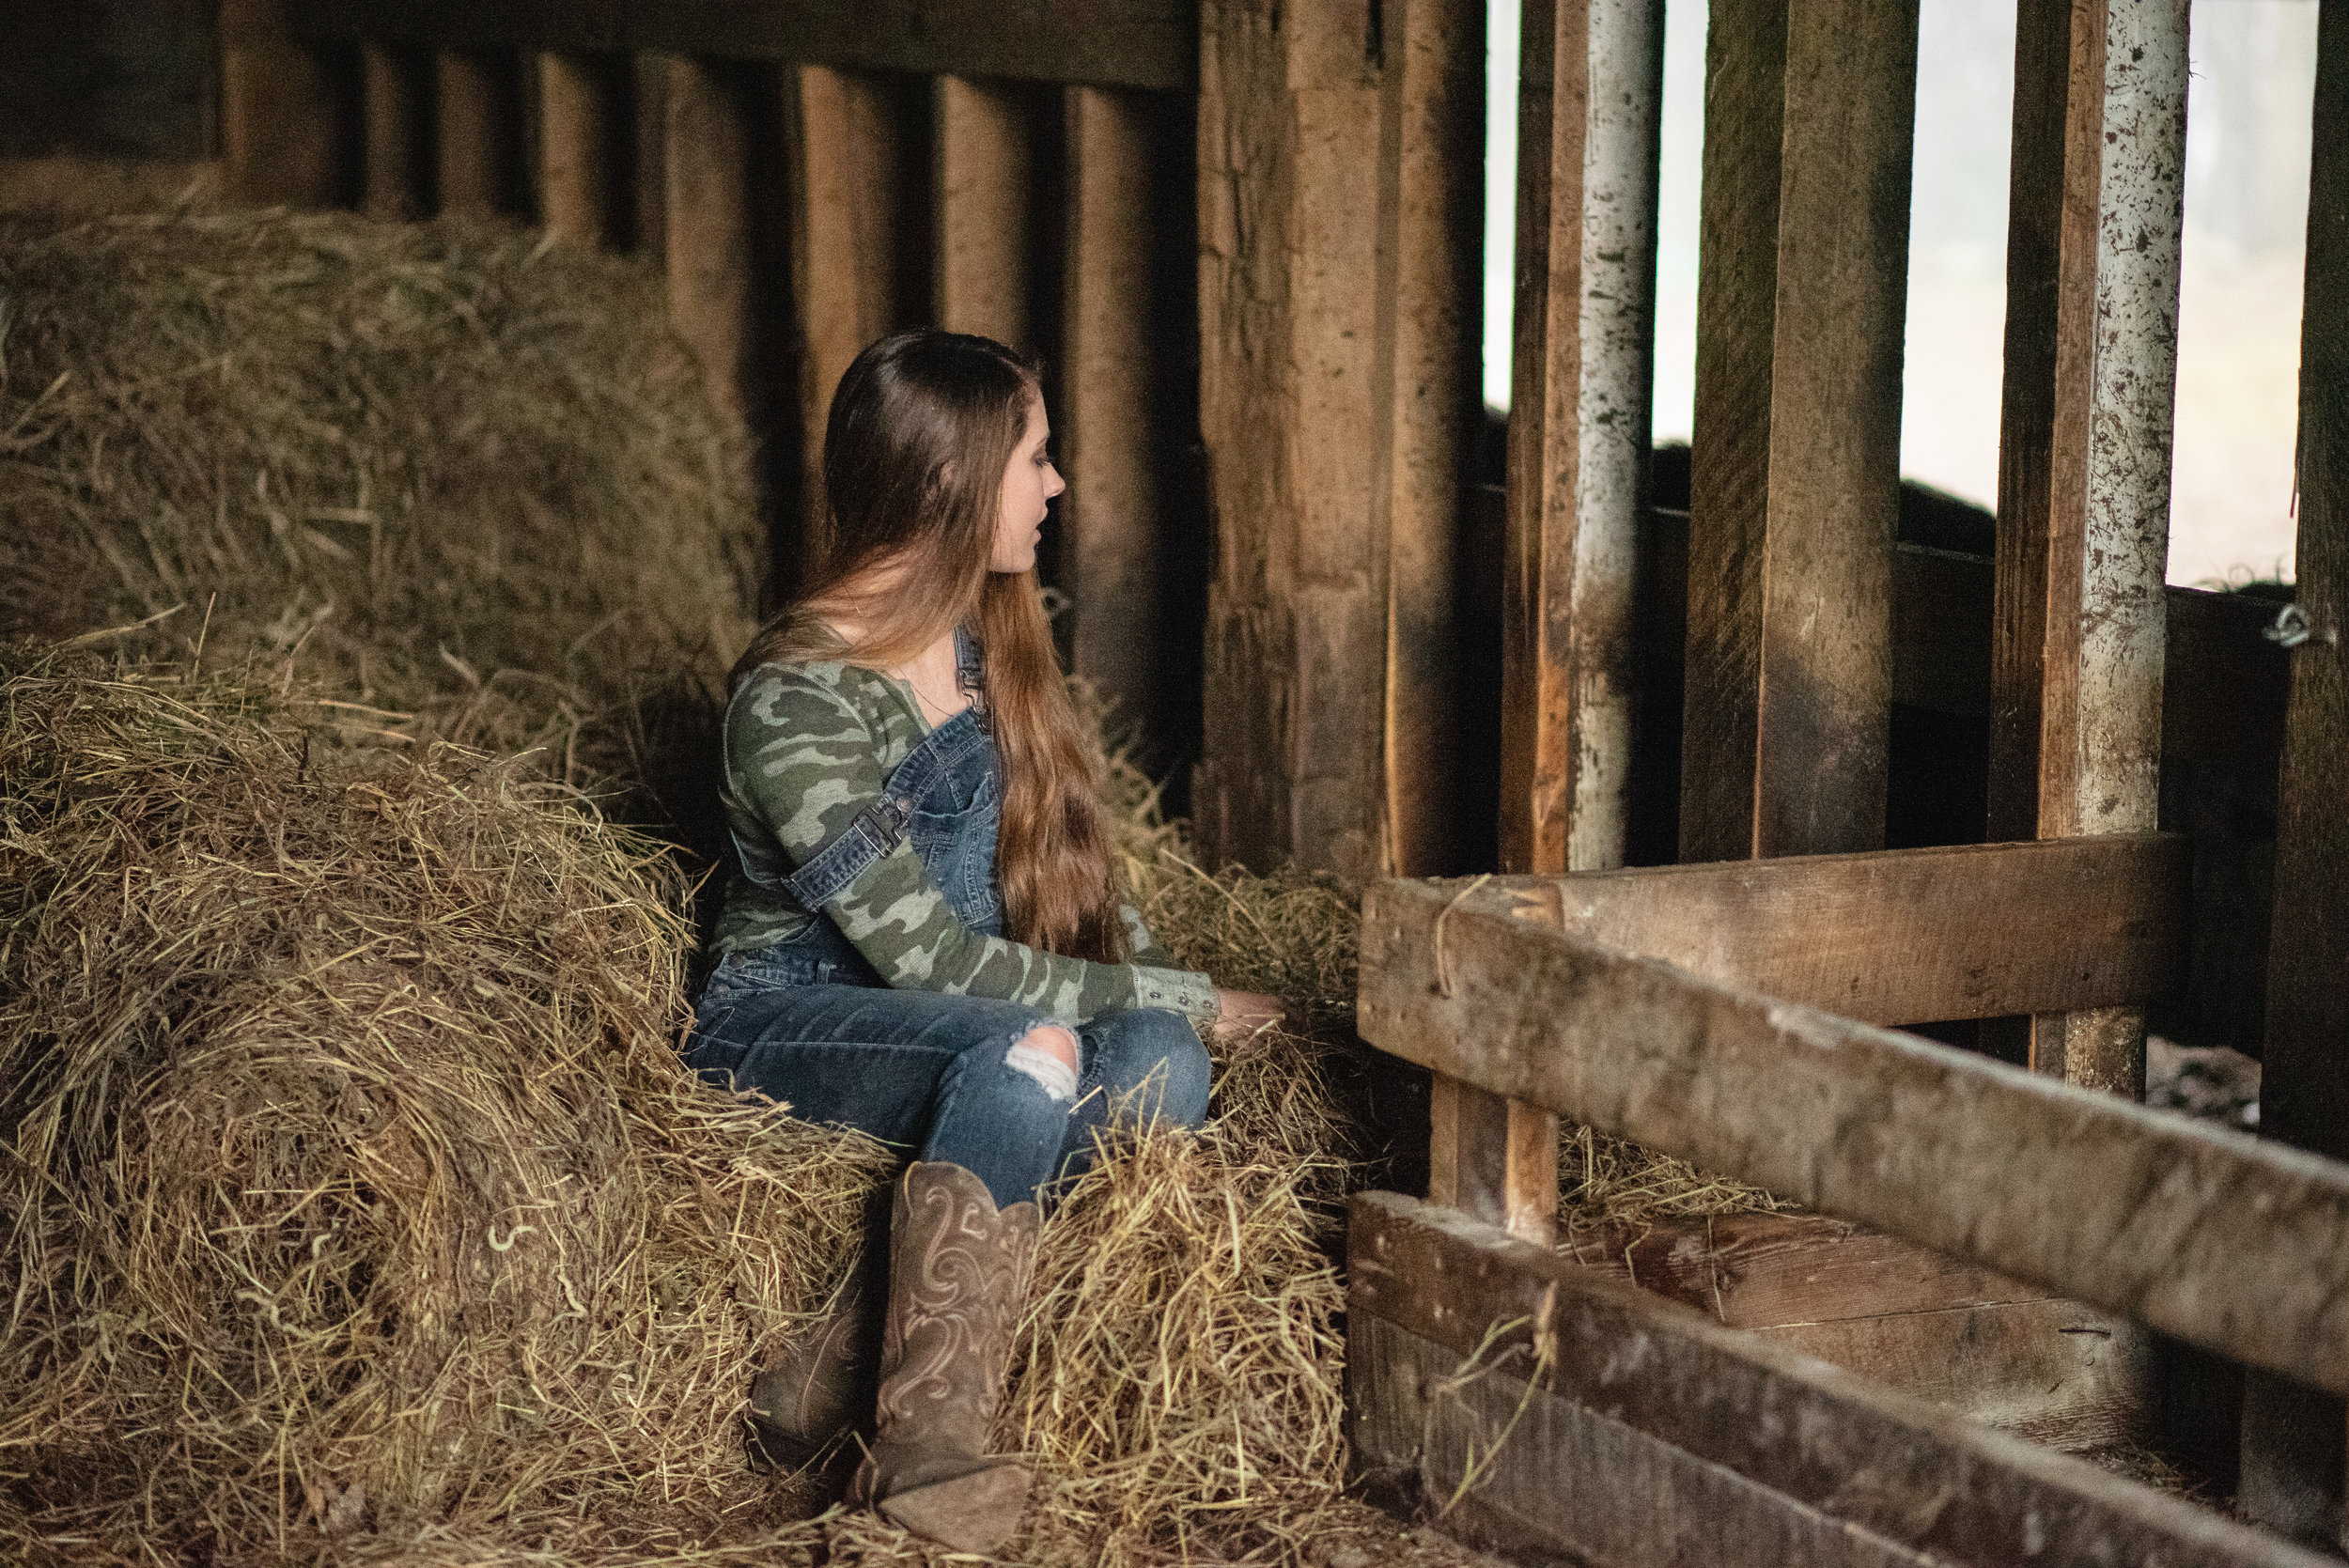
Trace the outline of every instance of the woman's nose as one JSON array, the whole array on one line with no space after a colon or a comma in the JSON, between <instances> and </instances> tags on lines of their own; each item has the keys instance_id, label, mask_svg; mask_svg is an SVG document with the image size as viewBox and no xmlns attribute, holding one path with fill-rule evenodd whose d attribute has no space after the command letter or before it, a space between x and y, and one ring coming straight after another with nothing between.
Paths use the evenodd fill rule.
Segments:
<instances>
[{"instance_id":1,"label":"woman's nose","mask_svg":"<svg viewBox=\"0 0 2349 1568\"><path fill-rule=\"evenodd\" d=\"M1061 474L1056 466L1050 468L1050 474L1047 486L1047 493L1048 499L1058 496L1067 489L1066 478Z\"/></svg>"}]
</instances>

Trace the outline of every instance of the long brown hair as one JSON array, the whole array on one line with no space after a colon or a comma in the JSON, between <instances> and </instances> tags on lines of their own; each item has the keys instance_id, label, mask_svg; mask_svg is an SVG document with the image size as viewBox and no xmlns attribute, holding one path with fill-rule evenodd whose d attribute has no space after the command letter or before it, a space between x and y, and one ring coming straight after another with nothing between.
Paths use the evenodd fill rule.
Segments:
<instances>
[{"instance_id":1,"label":"long brown hair","mask_svg":"<svg viewBox=\"0 0 2349 1568\"><path fill-rule=\"evenodd\" d=\"M987 709L1005 777L997 861L1010 938L1050 951L1106 963L1128 956L1093 749L1067 694L1034 571L1009 575L989 570L1005 472L1026 432L1029 410L1041 394L1038 368L1010 349L986 338L921 328L870 344L845 372L829 411L822 471L829 520L804 592L760 630L735 668L737 681L762 663L839 660L880 670L906 662L957 626L968 628L985 650ZM844 621L860 629L851 644L832 629Z\"/></svg>"}]
</instances>

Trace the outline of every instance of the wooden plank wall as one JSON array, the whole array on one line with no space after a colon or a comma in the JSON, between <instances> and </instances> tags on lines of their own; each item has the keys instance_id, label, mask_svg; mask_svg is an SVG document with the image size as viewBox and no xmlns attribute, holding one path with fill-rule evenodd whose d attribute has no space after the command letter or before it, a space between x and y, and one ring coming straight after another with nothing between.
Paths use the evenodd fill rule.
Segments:
<instances>
[{"instance_id":1,"label":"wooden plank wall","mask_svg":"<svg viewBox=\"0 0 2349 1568\"><path fill-rule=\"evenodd\" d=\"M2349 4L2326 0L2320 20L2300 367L2297 599L2313 633L2291 652L2292 675L2282 781L2262 1101L2262 1134L2337 1159L2349 1158L2349 650L2341 640L2349 616ZM2254 1372L2246 1381L2241 1504L2259 1522L2327 1546L2349 1545L2343 1519L2344 1403L2288 1379Z\"/></svg>"},{"instance_id":2,"label":"wooden plank wall","mask_svg":"<svg viewBox=\"0 0 2349 1568\"><path fill-rule=\"evenodd\" d=\"M1468 497L1461 464L1475 394L1477 272L1465 236L1477 228L1483 60L1483 8L1472 0L1392 0L1379 7L1314 0L1271 10L1237 0L1203 5L1197 170L1200 209L1201 413L1217 548L1205 644L1207 732L1194 790L1194 819L1206 856L1265 865L1286 859L1352 878L1448 868L1447 826L1478 804L1449 800L1446 769L1418 772L1419 722L1442 733L1435 704L1451 655L1444 605Z\"/></svg>"},{"instance_id":3,"label":"wooden plank wall","mask_svg":"<svg viewBox=\"0 0 2349 1568\"><path fill-rule=\"evenodd\" d=\"M1067 652L1115 708L1125 738L1159 768L1195 753L1206 539L1196 442L1196 8L1187 0L1137 0L1115 10L1048 6L1015 30L977 8L896 3L736 10L721 6L331 3L289 8L275 0L235 0L228 17L229 140L240 196L323 207L351 197L379 219L537 213L566 242L651 248L670 270L676 324L700 358L718 406L756 436L773 564L766 602L789 593L823 539L820 456L831 394L854 353L886 332L928 320L1001 338L1042 360L1073 492L1043 562L1067 603L1060 624ZM1414 137L1363 165L1402 175L1390 204L1423 203L1429 176L1472 161L1470 142ZM1390 432L1409 500L1451 446L1413 410ZM1418 69L1389 72L1390 87L1456 132L1466 99ZM1440 55L1449 22L1423 6L1415 36L1421 63ZM1457 323L1426 317L1391 326L1423 332L1450 353ZM1422 223L1430 233L1475 232L1440 203ZM1470 241L1433 263L1437 272L1474 272ZM1449 587L1449 557L1435 557L1424 588ZM1406 372L1414 390L1427 380L1425 344ZM1432 681L1415 700L1438 708Z\"/></svg>"}]
</instances>

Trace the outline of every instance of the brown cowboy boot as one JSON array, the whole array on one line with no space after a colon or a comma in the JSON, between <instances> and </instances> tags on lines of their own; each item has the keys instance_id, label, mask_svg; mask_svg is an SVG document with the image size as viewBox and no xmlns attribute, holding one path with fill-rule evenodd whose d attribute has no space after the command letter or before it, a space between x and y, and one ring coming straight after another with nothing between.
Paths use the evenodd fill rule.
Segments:
<instances>
[{"instance_id":1,"label":"brown cowboy boot","mask_svg":"<svg viewBox=\"0 0 2349 1568\"><path fill-rule=\"evenodd\" d=\"M843 1283L830 1310L808 1336L773 1366L758 1374L751 1386L750 1411L754 1439L760 1457L780 1468L793 1468L808 1461L856 1423L872 1406L876 1370L862 1266Z\"/></svg>"},{"instance_id":2,"label":"brown cowboy boot","mask_svg":"<svg viewBox=\"0 0 2349 1568\"><path fill-rule=\"evenodd\" d=\"M1014 1332L1024 1299L1040 1219L1034 1203L1020 1203L998 1212L985 1184L971 1172L945 1161L912 1164L898 1186L892 1225L889 1296L884 1327L876 1439L856 1474L849 1497L910 1529L960 1551L988 1554L1012 1534L1021 1518L1029 1485L1028 1472L1011 1457L986 1453L985 1440L1002 1398Z\"/></svg>"}]
</instances>

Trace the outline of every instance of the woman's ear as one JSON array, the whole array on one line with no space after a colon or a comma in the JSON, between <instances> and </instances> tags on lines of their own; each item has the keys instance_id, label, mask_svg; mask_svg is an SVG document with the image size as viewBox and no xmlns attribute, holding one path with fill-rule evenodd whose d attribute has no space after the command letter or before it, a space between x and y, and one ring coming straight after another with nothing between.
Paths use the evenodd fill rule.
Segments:
<instances>
[{"instance_id":1,"label":"woman's ear","mask_svg":"<svg viewBox=\"0 0 2349 1568\"><path fill-rule=\"evenodd\" d=\"M933 499L947 492L954 483L957 467L951 458L941 461L931 469L926 483L926 498Z\"/></svg>"}]
</instances>

